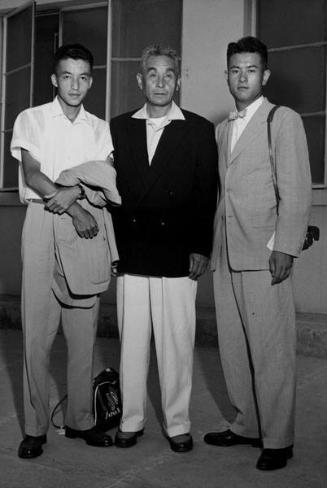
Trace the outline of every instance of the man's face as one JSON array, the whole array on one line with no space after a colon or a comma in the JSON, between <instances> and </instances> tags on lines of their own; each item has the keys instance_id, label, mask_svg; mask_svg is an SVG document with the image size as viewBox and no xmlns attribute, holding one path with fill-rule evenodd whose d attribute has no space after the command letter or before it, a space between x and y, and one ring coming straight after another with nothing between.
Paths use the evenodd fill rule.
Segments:
<instances>
[{"instance_id":1,"label":"man's face","mask_svg":"<svg viewBox=\"0 0 327 488\"><path fill-rule=\"evenodd\" d=\"M175 91L179 89L180 83L180 79L176 74L173 60L166 56L150 56L148 59L143 73L138 73L137 78L138 84L144 95L148 103L148 104L159 107L169 106L172 101Z\"/></svg>"},{"instance_id":2,"label":"man's face","mask_svg":"<svg viewBox=\"0 0 327 488\"><path fill-rule=\"evenodd\" d=\"M270 75L270 71L264 68L262 64L261 58L259 53L244 52L232 55L229 61L228 69L225 73L230 92L235 100L237 108L241 110L245 108L262 95L263 86L267 83Z\"/></svg>"},{"instance_id":3,"label":"man's face","mask_svg":"<svg viewBox=\"0 0 327 488\"><path fill-rule=\"evenodd\" d=\"M82 103L86 95L92 84L92 79L90 65L86 60L67 58L62 60L58 64L56 73L51 76L52 83L57 89L57 94L60 102L63 107L79 107Z\"/></svg>"}]
</instances>

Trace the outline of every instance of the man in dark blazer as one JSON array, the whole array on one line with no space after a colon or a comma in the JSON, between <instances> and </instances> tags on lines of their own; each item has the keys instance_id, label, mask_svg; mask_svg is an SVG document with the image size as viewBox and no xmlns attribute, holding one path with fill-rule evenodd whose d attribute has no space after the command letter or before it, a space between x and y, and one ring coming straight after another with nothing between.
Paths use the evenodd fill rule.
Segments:
<instances>
[{"instance_id":1,"label":"man in dark blazer","mask_svg":"<svg viewBox=\"0 0 327 488\"><path fill-rule=\"evenodd\" d=\"M119 257L117 288L118 323L121 341L121 361L120 370L123 405L123 416L115 441L117 447L129 447L136 444L138 436L142 435L146 417L146 387L152 329L155 341L162 398L163 428L172 449L177 453L192 450L193 443L190 432L189 405L191 391L195 324L195 299L198 279L206 269L211 250L213 221L217 194L217 152L212 123L195 114L181 109L173 102L173 96L180 86L179 63L175 51L157 46L150 46L143 51L140 72L137 76L138 85L144 95L146 104L140 109L114 118L111 123L117 183L122 199L122 207L113 214Z\"/></svg>"}]
</instances>

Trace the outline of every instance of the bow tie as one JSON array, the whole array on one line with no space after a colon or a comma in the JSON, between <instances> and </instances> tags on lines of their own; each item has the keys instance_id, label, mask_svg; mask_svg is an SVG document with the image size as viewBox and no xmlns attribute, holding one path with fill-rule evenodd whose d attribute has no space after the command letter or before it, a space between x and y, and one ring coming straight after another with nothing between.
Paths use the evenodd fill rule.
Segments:
<instances>
[{"instance_id":1,"label":"bow tie","mask_svg":"<svg viewBox=\"0 0 327 488\"><path fill-rule=\"evenodd\" d=\"M236 111L230 113L229 116L228 120L231 121L238 119L236 118L241 118L243 119L246 115L246 109L245 109L241 111L240 112Z\"/></svg>"}]
</instances>

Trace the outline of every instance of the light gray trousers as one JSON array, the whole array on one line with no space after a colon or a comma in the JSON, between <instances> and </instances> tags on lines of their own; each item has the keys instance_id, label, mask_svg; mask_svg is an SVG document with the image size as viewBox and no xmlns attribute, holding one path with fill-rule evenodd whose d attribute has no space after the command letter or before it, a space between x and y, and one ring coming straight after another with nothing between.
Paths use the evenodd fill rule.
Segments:
<instances>
[{"instance_id":1,"label":"light gray trousers","mask_svg":"<svg viewBox=\"0 0 327 488\"><path fill-rule=\"evenodd\" d=\"M94 424L92 413L93 354L99 305L97 296L92 307L86 308L78 307L78 300L75 306L64 306L55 296L52 289L56 264L53 225L54 215L43 210L43 205L30 203L27 210L22 239L23 276L22 281L22 320L24 340L24 397L25 433L34 436L44 435L47 431L49 426L49 357L51 348L61 321L68 348L67 379L67 387L68 399L65 420L66 425L72 428L83 430L91 428Z\"/></svg>"},{"instance_id":2,"label":"light gray trousers","mask_svg":"<svg viewBox=\"0 0 327 488\"><path fill-rule=\"evenodd\" d=\"M277 285L271 286L271 273L267 270L234 272L229 269L226 254L226 246L224 246L213 277L220 355L230 399L236 410L236 417L231 425L231 430L236 434L248 437L258 437L260 425L264 448L283 448L293 444L294 434L295 389L296 381L296 339L294 302L290 278Z\"/></svg>"}]
</instances>

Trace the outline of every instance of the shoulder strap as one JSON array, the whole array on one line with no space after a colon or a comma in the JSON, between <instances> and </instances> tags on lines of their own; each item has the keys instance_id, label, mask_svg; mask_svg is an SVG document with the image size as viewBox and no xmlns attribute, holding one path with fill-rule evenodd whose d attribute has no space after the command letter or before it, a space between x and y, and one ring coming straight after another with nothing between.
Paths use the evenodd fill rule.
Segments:
<instances>
[{"instance_id":1,"label":"shoulder strap","mask_svg":"<svg viewBox=\"0 0 327 488\"><path fill-rule=\"evenodd\" d=\"M277 175L276 166L273 155L272 143L271 134L271 122L272 122L275 111L281 106L279 105L275 105L270 111L267 118L267 126L268 144L269 156L271 168L272 175L272 179L275 193L277 203L278 203L280 199L277 182Z\"/></svg>"}]
</instances>

